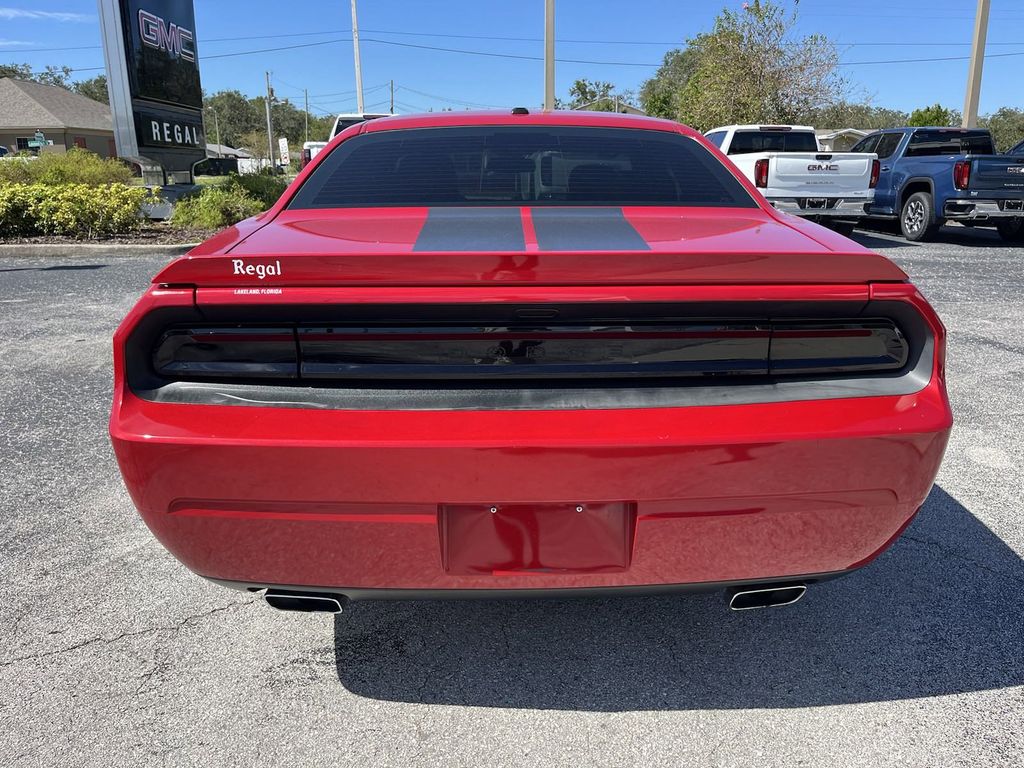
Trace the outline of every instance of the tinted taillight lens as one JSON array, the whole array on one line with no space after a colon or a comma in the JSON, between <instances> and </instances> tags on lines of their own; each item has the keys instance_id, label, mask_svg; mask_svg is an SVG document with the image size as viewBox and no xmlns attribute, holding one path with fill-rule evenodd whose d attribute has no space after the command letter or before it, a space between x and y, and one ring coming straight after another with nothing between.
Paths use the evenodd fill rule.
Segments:
<instances>
[{"instance_id":1,"label":"tinted taillight lens","mask_svg":"<svg viewBox=\"0 0 1024 768\"><path fill-rule=\"evenodd\" d=\"M811 323L776 323L773 328L770 361L771 374L850 373L860 371L877 371L898 370L907 363L908 345L900 330L889 320L862 321Z\"/></svg>"},{"instance_id":2,"label":"tinted taillight lens","mask_svg":"<svg viewBox=\"0 0 1024 768\"><path fill-rule=\"evenodd\" d=\"M167 331L160 339L154 353L154 368L158 374L172 378L295 378L298 373L298 356L294 330L289 328L244 327L222 328L186 328Z\"/></svg>"},{"instance_id":3,"label":"tinted taillight lens","mask_svg":"<svg viewBox=\"0 0 1024 768\"><path fill-rule=\"evenodd\" d=\"M875 158L872 162L869 184L869 188L873 189L876 188L879 180L880 172L880 161Z\"/></svg>"},{"instance_id":4,"label":"tinted taillight lens","mask_svg":"<svg viewBox=\"0 0 1024 768\"><path fill-rule=\"evenodd\" d=\"M766 375L770 332L767 325L733 322L668 326L660 325L507 327L475 326L365 328L339 327L299 328L302 378L455 378L460 379L591 378L632 376L663 377L733 374Z\"/></svg>"},{"instance_id":5,"label":"tinted taillight lens","mask_svg":"<svg viewBox=\"0 0 1024 768\"><path fill-rule=\"evenodd\" d=\"M953 171L954 184L957 189L962 190L966 190L969 186L970 182L971 164L969 161L959 161L955 163Z\"/></svg>"},{"instance_id":6,"label":"tinted taillight lens","mask_svg":"<svg viewBox=\"0 0 1024 768\"><path fill-rule=\"evenodd\" d=\"M766 188L768 185L768 177L769 163L768 159L760 159L755 162L755 186L759 188Z\"/></svg>"},{"instance_id":7,"label":"tinted taillight lens","mask_svg":"<svg viewBox=\"0 0 1024 768\"><path fill-rule=\"evenodd\" d=\"M168 330L158 339L153 355L154 372L167 379L198 380L253 379L305 380L318 383L383 380L425 381L489 381L543 379L571 381L616 378L735 377L881 373L902 369L909 357L909 345L898 327L891 320L763 320L699 321L668 325L663 323L486 325L482 324L358 326L353 324L285 327L187 327Z\"/></svg>"}]
</instances>

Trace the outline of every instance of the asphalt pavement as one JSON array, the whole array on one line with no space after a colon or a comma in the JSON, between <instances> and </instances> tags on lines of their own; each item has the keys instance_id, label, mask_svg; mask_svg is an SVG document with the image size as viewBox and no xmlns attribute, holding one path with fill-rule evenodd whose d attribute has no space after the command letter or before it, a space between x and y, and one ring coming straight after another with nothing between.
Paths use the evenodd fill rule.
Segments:
<instances>
[{"instance_id":1,"label":"asphalt pavement","mask_svg":"<svg viewBox=\"0 0 1024 768\"><path fill-rule=\"evenodd\" d=\"M0 258L0 705L0 766L432 765L971 766L1024 764L1024 441L1024 248L1006 247L988 232L951 228L935 243L920 245L875 233L855 237L897 260L934 303L950 330L948 374L956 422L945 463L926 507L898 543L868 569L816 588L790 608L731 614L719 595L498 602L359 603L339 618L276 613L252 595L218 588L191 574L158 544L135 513L116 469L106 432L111 383L110 335L166 257L89 254L76 258Z\"/></svg>"}]
</instances>

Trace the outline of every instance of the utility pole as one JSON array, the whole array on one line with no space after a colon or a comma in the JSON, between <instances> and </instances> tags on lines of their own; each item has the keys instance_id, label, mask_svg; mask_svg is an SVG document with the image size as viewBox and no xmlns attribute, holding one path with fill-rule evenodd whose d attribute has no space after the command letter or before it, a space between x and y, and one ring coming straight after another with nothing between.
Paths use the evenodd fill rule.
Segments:
<instances>
[{"instance_id":1,"label":"utility pole","mask_svg":"<svg viewBox=\"0 0 1024 768\"><path fill-rule=\"evenodd\" d=\"M979 103L990 7L990 0L978 0L967 84L963 114L962 128L972 128L977 126Z\"/></svg>"},{"instance_id":2,"label":"utility pole","mask_svg":"<svg viewBox=\"0 0 1024 768\"><path fill-rule=\"evenodd\" d=\"M394 115L394 81L392 78L390 81L390 114Z\"/></svg>"},{"instance_id":3,"label":"utility pole","mask_svg":"<svg viewBox=\"0 0 1024 768\"><path fill-rule=\"evenodd\" d=\"M304 99L305 107L304 111L305 127L305 140L308 144L309 140L309 110L308 89L304 89Z\"/></svg>"},{"instance_id":4,"label":"utility pole","mask_svg":"<svg viewBox=\"0 0 1024 768\"><path fill-rule=\"evenodd\" d=\"M354 65L356 86L357 104L357 111L362 115L364 111L364 103L361 72L360 52L357 15L356 0L351 0L352 31L354 54Z\"/></svg>"},{"instance_id":5,"label":"utility pole","mask_svg":"<svg viewBox=\"0 0 1024 768\"><path fill-rule=\"evenodd\" d=\"M272 171L274 167L274 149L271 107L273 97L273 93L270 81L270 72L266 71L266 97L265 101L266 109L266 116L270 167Z\"/></svg>"},{"instance_id":6,"label":"utility pole","mask_svg":"<svg viewBox=\"0 0 1024 768\"><path fill-rule=\"evenodd\" d=\"M544 110L553 110L555 106L555 77L554 68L555 46L555 0L545 0L545 55L544 59L545 73L544 81L545 85Z\"/></svg>"},{"instance_id":7,"label":"utility pole","mask_svg":"<svg viewBox=\"0 0 1024 768\"><path fill-rule=\"evenodd\" d=\"M222 157L221 146L221 142L219 128L219 120L217 111L214 108L213 112L215 125L216 142L218 146L218 157Z\"/></svg>"}]
</instances>

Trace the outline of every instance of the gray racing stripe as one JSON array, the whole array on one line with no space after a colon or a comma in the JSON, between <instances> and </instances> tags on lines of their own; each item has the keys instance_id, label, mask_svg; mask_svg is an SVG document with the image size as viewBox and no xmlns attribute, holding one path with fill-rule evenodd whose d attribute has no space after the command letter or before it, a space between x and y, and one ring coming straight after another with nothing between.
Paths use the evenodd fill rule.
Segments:
<instances>
[{"instance_id":1,"label":"gray racing stripe","mask_svg":"<svg viewBox=\"0 0 1024 768\"><path fill-rule=\"evenodd\" d=\"M535 207L530 210L539 249L543 251L645 251L650 249L647 243L625 217L620 208L555 208Z\"/></svg>"},{"instance_id":2,"label":"gray racing stripe","mask_svg":"<svg viewBox=\"0 0 1024 768\"><path fill-rule=\"evenodd\" d=\"M518 208L447 208L439 207L429 209L427 219L413 247L413 251L450 252L516 252L525 251L525 241L521 213Z\"/></svg>"}]
</instances>

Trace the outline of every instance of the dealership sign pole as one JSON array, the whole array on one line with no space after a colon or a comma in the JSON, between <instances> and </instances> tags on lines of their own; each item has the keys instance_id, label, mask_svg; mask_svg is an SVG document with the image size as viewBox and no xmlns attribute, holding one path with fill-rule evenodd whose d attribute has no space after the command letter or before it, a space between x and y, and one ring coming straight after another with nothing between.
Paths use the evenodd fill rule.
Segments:
<instances>
[{"instance_id":1,"label":"dealership sign pole","mask_svg":"<svg viewBox=\"0 0 1024 768\"><path fill-rule=\"evenodd\" d=\"M146 183L192 182L193 166L207 157L203 117L203 101L196 42L193 0L98 0L111 110L118 155L142 165Z\"/></svg>"}]
</instances>

